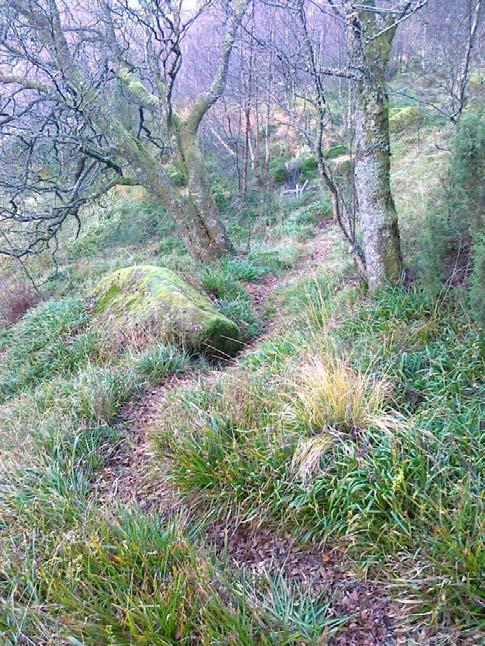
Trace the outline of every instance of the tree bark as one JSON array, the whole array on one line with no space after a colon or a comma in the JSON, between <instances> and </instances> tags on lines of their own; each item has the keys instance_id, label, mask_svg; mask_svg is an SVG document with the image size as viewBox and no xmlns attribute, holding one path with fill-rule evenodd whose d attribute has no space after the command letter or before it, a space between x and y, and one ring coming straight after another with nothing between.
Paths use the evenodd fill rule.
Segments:
<instances>
[{"instance_id":1,"label":"tree bark","mask_svg":"<svg viewBox=\"0 0 485 646\"><path fill-rule=\"evenodd\" d=\"M187 181L187 193L181 197L199 232L200 240L186 245L194 256L205 261L217 258L233 251L232 245L229 239L218 208L214 200L196 131L191 126L190 122L176 120L174 125L179 161L185 170Z\"/></svg>"},{"instance_id":2,"label":"tree bark","mask_svg":"<svg viewBox=\"0 0 485 646\"><path fill-rule=\"evenodd\" d=\"M366 33L376 33L375 14L367 12L359 14L359 20L350 22L347 34L353 67L360 70L356 85L356 138L355 183L365 255L366 272L370 290L374 290L387 282L398 280L402 272L402 259L397 214L390 186L390 162L389 103L385 76L395 27L385 30L376 37L367 38Z\"/></svg>"}]
</instances>

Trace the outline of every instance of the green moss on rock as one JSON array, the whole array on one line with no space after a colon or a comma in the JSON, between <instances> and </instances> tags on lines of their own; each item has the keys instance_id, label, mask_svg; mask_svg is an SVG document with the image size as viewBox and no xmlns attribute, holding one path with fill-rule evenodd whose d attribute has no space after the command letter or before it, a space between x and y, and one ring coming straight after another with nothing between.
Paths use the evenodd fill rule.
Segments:
<instances>
[{"instance_id":1,"label":"green moss on rock","mask_svg":"<svg viewBox=\"0 0 485 646\"><path fill-rule=\"evenodd\" d=\"M327 160L331 160L343 155L349 155L349 150L346 145L339 144L331 147L325 151L324 156Z\"/></svg>"},{"instance_id":2,"label":"green moss on rock","mask_svg":"<svg viewBox=\"0 0 485 646\"><path fill-rule=\"evenodd\" d=\"M242 335L237 325L219 312L206 295L200 292L176 274L168 269L147 265L124 268L108 274L101 279L93 294L93 309L95 321L101 325L106 325L112 330L113 336L121 340L123 344L130 343L141 346L147 339L159 338L182 347L190 351L206 351L213 354L232 355L240 348Z\"/></svg>"},{"instance_id":3,"label":"green moss on rock","mask_svg":"<svg viewBox=\"0 0 485 646\"><path fill-rule=\"evenodd\" d=\"M400 108L395 108L391 109L389 122L391 131L396 132L403 132L408 130L412 130L422 124L424 117L423 111L418 106L407 106Z\"/></svg>"}]
</instances>

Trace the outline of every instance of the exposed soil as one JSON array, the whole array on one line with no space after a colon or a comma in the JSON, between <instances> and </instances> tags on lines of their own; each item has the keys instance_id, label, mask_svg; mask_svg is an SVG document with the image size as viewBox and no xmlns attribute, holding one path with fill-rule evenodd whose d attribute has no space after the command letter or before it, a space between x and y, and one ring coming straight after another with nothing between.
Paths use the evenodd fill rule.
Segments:
<instances>
[{"instance_id":1,"label":"exposed soil","mask_svg":"<svg viewBox=\"0 0 485 646\"><path fill-rule=\"evenodd\" d=\"M352 575L342 569L343 556L336 550L322 547L313 543L300 544L289 534L280 534L272 529L243 526L232 528L222 525L216 525L208 528L206 540L221 555L236 567L244 567L256 574L268 573L281 575L297 589L307 591L316 596L324 592L331 600L330 615L336 617L348 616L348 621L336 637L329 642L332 646L373 646L398 642L394 630L398 608L376 585L356 580Z\"/></svg>"},{"instance_id":2,"label":"exposed soil","mask_svg":"<svg viewBox=\"0 0 485 646\"><path fill-rule=\"evenodd\" d=\"M122 440L111 454L105 465L100 471L95 485L94 494L101 505L116 503L135 503L145 512L158 512L164 514L171 514L180 505L175 492L168 482L164 472L166 467L159 457L155 459L155 453L149 439L149 432L159 419L162 402L167 389L178 387L189 380L193 380L195 376L173 375L156 386L147 388L123 408L119 417L119 423L126 433Z\"/></svg>"},{"instance_id":3,"label":"exposed soil","mask_svg":"<svg viewBox=\"0 0 485 646\"><path fill-rule=\"evenodd\" d=\"M317 229L313 238L306 243L305 252L297 261L294 267L282 276L272 273L266 275L256 283L245 283L245 287L251 296L253 302L253 306L263 325L263 334L268 334L277 330L280 319L278 313L271 317L267 317L266 306L271 302L271 295L279 287L297 279L302 276L312 277L324 266L329 253L329 242L327 234L327 230L330 225L329 221L323 221ZM255 339L250 345L257 343L259 339Z\"/></svg>"}]
</instances>

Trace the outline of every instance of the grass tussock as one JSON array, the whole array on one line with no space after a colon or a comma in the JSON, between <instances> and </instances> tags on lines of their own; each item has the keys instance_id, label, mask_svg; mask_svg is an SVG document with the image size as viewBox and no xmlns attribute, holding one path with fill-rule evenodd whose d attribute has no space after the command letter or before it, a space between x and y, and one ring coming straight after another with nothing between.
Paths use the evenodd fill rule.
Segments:
<instances>
[{"instance_id":1,"label":"grass tussock","mask_svg":"<svg viewBox=\"0 0 485 646\"><path fill-rule=\"evenodd\" d=\"M218 267L207 268L200 273L199 277L202 286L215 301L217 308L228 318L236 322L243 334L245 340L256 337L261 331L261 324L254 311L250 295L242 281L257 281L267 273L267 269L247 259L232 258L223 263Z\"/></svg>"},{"instance_id":2,"label":"grass tussock","mask_svg":"<svg viewBox=\"0 0 485 646\"><path fill-rule=\"evenodd\" d=\"M292 380L293 390L287 412L288 419L307 431L320 431L329 427L344 430L361 429L373 424L381 415L381 421L386 414L391 391L391 384L383 378L378 379L370 371L363 373L356 370L340 359L326 356L313 358L305 362L298 370Z\"/></svg>"},{"instance_id":3,"label":"grass tussock","mask_svg":"<svg viewBox=\"0 0 485 646\"><path fill-rule=\"evenodd\" d=\"M232 516L240 522L281 523L297 535L336 542L342 539L359 567L385 579L420 610L419 622L459 621L472 632L480 611L478 587L481 576L480 502L480 408L482 367L476 327L452 304L437 305L417 292L396 290L379 294L374 300L351 305L353 315L334 316L332 326L322 333L321 320L306 318L310 326L306 336L293 335L279 342L269 340L247 355L227 383L227 396L222 383L201 384L197 390L180 394L177 403L169 401L155 439L164 452L169 449L172 479L191 505L203 509L208 518ZM184 426L183 419L192 410L191 424ZM343 348L353 348L342 361Z\"/></svg>"}]
</instances>

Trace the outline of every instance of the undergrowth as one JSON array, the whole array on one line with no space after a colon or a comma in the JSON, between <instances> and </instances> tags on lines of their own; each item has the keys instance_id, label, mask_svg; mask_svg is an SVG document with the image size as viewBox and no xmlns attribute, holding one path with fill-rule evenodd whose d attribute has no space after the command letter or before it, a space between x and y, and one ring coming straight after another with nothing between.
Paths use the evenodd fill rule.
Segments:
<instances>
[{"instance_id":1,"label":"undergrowth","mask_svg":"<svg viewBox=\"0 0 485 646\"><path fill-rule=\"evenodd\" d=\"M226 261L217 266L204 269L199 276L203 288L213 297L218 308L225 316L237 323L246 340L257 336L261 330L261 325L254 311L251 296L242 281L257 281L268 272L267 268L248 260L234 258Z\"/></svg>"},{"instance_id":2,"label":"undergrowth","mask_svg":"<svg viewBox=\"0 0 485 646\"><path fill-rule=\"evenodd\" d=\"M244 357L240 370L221 376L216 385L201 383L197 391L182 391L167 400L163 420L155 439L162 452L170 451L172 480L186 496L187 502L211 518L233 517L233 522L277 523L306 539L343 542L359 568L382 578L416 603L416 611L424 621L448 621L472 632L477 629L481 610L479 589L482 572L481 479L483 464L480 448L484 433L480 425L483 368L478 331L464 311L451 301L437 302L414 290L390 289L370 301L342 307L332 294L316 287L312 302L306 304L307 335L267 343ZM245 365L255 369L244 375Z\"/></svg>"},{"instance_id":3,"label":"undergrowth","mask_svg":"<svg viewBox=\"0 0 485 646\"><path fill-rule=\"evenodd\" d=\"M372 296L364 295L347 271L347 264L332 227L326 233L321 271L311 277L296 264L318 225L328 218L329 204L310 193L288 201L253 191L229 224L241 253L196 271L156 205L142 204L138 227L133 225L137 201L130 198L114 205L110 217L100 216L70 248L70 258L48 282L47 302L19 304L19 311L0 334L0 550L0 641L6 645L51 643L164 645L180 643L260 645L325 644L355 620L335 604L334 592L316 593L275 568L258 572L227 562L204 542L206 528L216 523L261 527L288 534L299 544L335 545L353 575L378 581L387 594L403 604L409 629L434 626L435 643L448 643L457 634L475 643L480 636L483 602L480 587L483 576L483 355L477 324L471 320L462 291L451 286L432 296L416 288L393 287ZM101 273L148 259L193 276L222 312L239 324L247 342L260 336L223 370L155 339L138 351L121 347L115 353L109 334L90 325L89 303L82 296ZM165 391L147 460L162 464L165 476L182 499L184 512L171 515L145 512L134 504L121 509L98 500L94 483L127 434L122 412L129 400L175 374L191 373L190 379ZM252 294L270 284L273 290L256 315ZM220 205L232 209L223 181L213 181ZM478 274L480 251L477 247L472 298L480 301ZM275 331L262 337L264 318L271 318Z\"/></svg>"}]
</instances>

